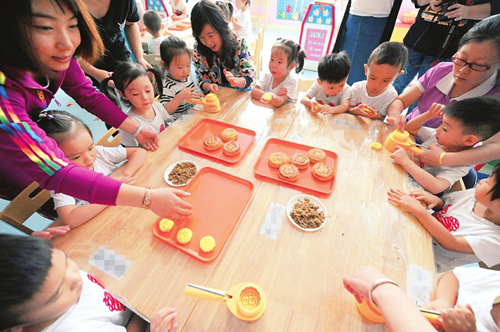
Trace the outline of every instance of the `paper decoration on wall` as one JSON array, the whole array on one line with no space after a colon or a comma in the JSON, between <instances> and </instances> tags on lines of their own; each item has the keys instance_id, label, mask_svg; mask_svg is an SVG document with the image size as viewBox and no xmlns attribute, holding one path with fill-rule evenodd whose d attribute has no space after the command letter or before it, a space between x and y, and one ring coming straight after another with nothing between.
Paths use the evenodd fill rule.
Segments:
<instances>
[{"instance_id":1,"label":"paper decoration on wall","mask_svg":"<svg viewBox=\"0 0 500 332\"><path fill-rule=\"evenodd\" d=\"M300 21L303 19L308 7L310 0L277 0L277 14L276 18L278 19L296 21Z\"/></svg>"}]
</instances>

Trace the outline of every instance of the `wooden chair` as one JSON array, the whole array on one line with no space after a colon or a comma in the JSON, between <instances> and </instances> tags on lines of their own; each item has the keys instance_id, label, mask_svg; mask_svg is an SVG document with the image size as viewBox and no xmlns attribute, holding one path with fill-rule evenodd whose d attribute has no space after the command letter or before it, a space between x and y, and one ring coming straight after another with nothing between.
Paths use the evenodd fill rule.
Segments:
<instances>
[{"instance_id":1,"label":"wooden chair","mask_svg":"<svg viewBox=\"0 0 500 332\"><path fill-rule=\"evenodd\" d=\"M39 184L37 182L33 182L19 194L6 206L4 210L0 212L0 219L6 222L16 228L28 234L33 233L33 230L22 224L51 198L49 191L39 188Z\"/></svg>"},{"instance_id":2,"label":"wooden chair","mask_svg":"<svg viewBox=\"0 0 500 332\"><path fill-rule=\"evenodd\" d=\"M493 270L500 271L500 264L495 265L491 267L487 267L487 265L485 263L481 262L479 262L479 266L482 268Z\"/></svg>"},{"instance_id":3,"label":"wooden chair","mask_svg":"<svg viewBox=\"0 0 500 332\"><path fill-rule=\"evenodd\" d=\"M268 1L266 0L253 0L252 3L252 13L251 17L252 25L253 26L259 27L263 25L265 30L267 26L267 19L268 7L267 5Z\"/></svg>"},{"instance_id":4,"label":"wooden chair","mask_svg":"<svg viewBox=\"0 0 500 332\"><path fill-rule=\"evenodd\" d=\"M301 78L299 78L297 88L297 92L307 92L312 85L314 84L315 80L313 79L305 80Z\"/></svg>"},{"instance_id":5,"label":"wooden chair","mask_svg":"<svg viewBox=\"0 0 500 332\"><path fill-rule=\"evenodd\" d=\"M446 194L447 193L459 191L466 190L465 184L464 183L462 179L460 179L451 186L451 188L443 192Z\"/></svg>"},{"instance_id":6,"label":"wooden chair","mask_svg":"<svg viewBox=\"0 0 500 332\"><path fill-rule=\"evenodd\" d=\"M111 128L94 144L97 145L108 147L116 147L120 145L120 136L119 129L113 128Z\"/></svg>"},{"instance_id":7,"label":"wooden chair","mask_svg":"<svg viewBox=\"0 0 500 332\"><path fill-rule=\"evenodd\" d=\"M260 70L261 62L259 61L260 55L259 47L259 43L258 39L256 39L248 43L248 50L250 54L252 57L253 66L256 79L258 79L258 73Z\"/></svg>"},{"instance_id":8,"label":"wooden chair","mask_svg":"<svg viewBox=\"0 0 500 332\"><path fill-rule=\"evenodd\" d=\"M161 67L161 58L159 54L144 54L144 57L146 61L154 67Z\"/></svg>"},{"instance_id":9,"label":"wooden chair","mask_svg":"<svg viewBox=\"0 0 500 332\"><path fill-rule=\"evenodd\" d=\"M260 79L260 72L263 68L263 64L264 64L263 60L264 54L263 56L264 36L265 27L266 26L262 25L259 30L258 35L258 40L256 56L255 58L258 60L254 60L255 75L256 79ZM255 64L256 62L258 65L257 67Z\"/></svg>"}]
</instances>

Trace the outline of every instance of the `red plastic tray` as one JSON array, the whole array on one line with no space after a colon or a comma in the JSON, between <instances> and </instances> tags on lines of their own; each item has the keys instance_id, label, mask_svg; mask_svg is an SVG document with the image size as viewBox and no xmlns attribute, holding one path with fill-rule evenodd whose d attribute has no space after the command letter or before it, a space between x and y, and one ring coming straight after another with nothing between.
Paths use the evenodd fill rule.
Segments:
<instances>
[{"instance_id":1,"label":"red plastic tray","mask_svg":"<svg viewBox=\"0 0 500 332\"><path fill-rule=\"evenodd\" d=\"M210 167L206 167L201 169L183 190L191 193L190 197L182 198L193 205L193 215L188 219L177 221L170 232L161 232L159 228L160 219L154 224L153 231L155 236L182 251L202 261L209 262L218 256L226 241L232 229L239 219L251 196L253 189L253 184L246 180ZM199 240L206 236L212 236L217 244L212 252L206 253L199 248ZM193 233L192 241L183 245L177 242L176 238L178 231L183 228L189 228Z\"/></svg>"},{"instance_id":2,"label":"red plastic tray","mask_svg":"<svg viewBox=\"0 0 500 332\"><path fill-rule=\"evenodd\" d=\"M187 150L201 154L201 155L211 157L227 163L237 163L243 156L253 142L256 135L254 131L222 122L210 119L203 119L199 121L179 139L178 144L179 148ZM203 143L204 139L210 136L214 136L221 137L221 132L227 128L234 128L238 133L238 137L237 141L240 145L241 150L239 154L234 156L228 156L223 153L222 147L214 151L209 151L205 149Z\"/></svg>"},{"instance_id":3,"label":"red plastic tray","mask_svg":"<svg viewBox=\"0 0 500 332\"><path fill-rule=\"evenodd\" d=\"M268 163L268 158L271 153L276 152L282 152L290 157L294 153L302 153L306 154L311 149L316 148L313 147L275 138L271 138L267 142L258 158L254 168L254 174L270 179L278 181L292 187L297 187L323 194L329 194L333 192L335 182L338 158L337 154L329 150L321 149L326 152L327 158L326 163L333 168L334 175L330 181L320 181L314 178L311 173L313 163L307 169L299 170L299 177L297 181L293 182L283 180L278 177L279 169L277 168L270 167Z\"/></svg>"},{"instance_id":4,"label":"red plastic tray","mask_svg":"<svg viewBox=\"0 0 500 332\"><path fill-rule=\"evenodd\" d=\"M190 22L186 22L182 23L183 22L172 25L168 27L168 30L181 31L192 28L191 27L191 23Z\"/></svg>"}]
</instances>

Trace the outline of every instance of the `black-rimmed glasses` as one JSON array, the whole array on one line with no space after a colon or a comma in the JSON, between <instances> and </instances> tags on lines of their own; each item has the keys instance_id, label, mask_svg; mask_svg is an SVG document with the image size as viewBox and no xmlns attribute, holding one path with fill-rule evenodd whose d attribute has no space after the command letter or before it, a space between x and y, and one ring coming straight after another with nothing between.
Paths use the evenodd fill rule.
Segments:
<instances>
[{"instance_id":1,"label":"black-rimmed glasses","mask_svg":"<svg viewBox=\"0 0 500 332\"><path fill-rule=\"evenodd\" d=\"M454 56L453 58L452 56L452 62L457 65L463 67L467 65L470 69L476 71L480 72L484 72L490 69L492 66L483 65L474 63L471 63L459 58Z\"/></svg>"}]
</instances>

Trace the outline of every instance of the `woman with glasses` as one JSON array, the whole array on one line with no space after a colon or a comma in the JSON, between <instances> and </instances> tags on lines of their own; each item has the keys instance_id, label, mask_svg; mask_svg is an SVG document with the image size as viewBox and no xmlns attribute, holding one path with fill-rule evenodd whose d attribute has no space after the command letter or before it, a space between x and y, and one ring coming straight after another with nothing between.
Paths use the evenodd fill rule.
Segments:
<instances>
[{"instance_id":1,"label":"woman with glasses","mask_svg":"<svg viewBox=\"0 0 500 332\"><path fill-rule=\"evenodd\" d=\"M496 15L480 22L463 36L460 42L458 51L454 55L451 62L443 62L432 68L412 86L408 88L388 107L388 122L393 122L400 130L404 129L406 118L400 113L406 108L418 101L417 105L407 116L408 120L428 111L434 102L446 105L462 99L479 96L488 95L500 97L500 88L497 84L500 78L498 71L500 67L500 15ZM436 118L424 123L427 127L437 128L441 122L441 118Z\"/></svg>"}]
</instances>

